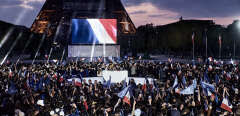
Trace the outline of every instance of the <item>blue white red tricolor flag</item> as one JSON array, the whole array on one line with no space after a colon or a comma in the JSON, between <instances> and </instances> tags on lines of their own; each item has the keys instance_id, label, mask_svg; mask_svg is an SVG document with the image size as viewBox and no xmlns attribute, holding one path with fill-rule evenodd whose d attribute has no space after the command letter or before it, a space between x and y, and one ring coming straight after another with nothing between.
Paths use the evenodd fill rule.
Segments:
<instances>
[{"instance_id":1,"label":"blue white red tricolor flag","mask_svg":"<svg viewBox=\"0 0 240 116\"><path fill-rule=\"evenodd\" d=\"M194 89L196 88L197 84L196 79L194 79L192 84L188 87L184 89L181 91L180 90L180 94L187 95L195 94L194 93Z\"/></svg>"},{"instance_id":2,"label":"blue white red tricolor flag","mask_svg":"<svg viewBox=\"0 0 240 116\"><path fill-rule=\"evenodd\" d=\"M63 74L59 79L60 80L58 80L61 84L64 80Z\"/></svg>"},{"instance_id":3,"label":"blue white red tricolor flag","mask_svg":"<svg viewBox=\"0 0 240 116\"><path fill-rule=\"evenodd\" d=\"M109 90L111 87L111 77L110 75L108 82L107 80L107 85L106 85Z\"/></svg>"},{"instance_id":4,"label":"blue white red tricolor flag","mask_svg":"<svg viewBox=\"0 0 240 116\"><path fill-rule=\"evenodd\" d=\"M220 34L219 36L219 44L220 48L222 44L222 38Z\"/></svg>"},{"instance_id":5,"label":"blue white red tricolor flag","mask_svg":"<svg viewBox=\"0 0 240 116\"><path fill-rule=\"evenodd\" d=\"M120 98L124 98L124 97L127 93L129 91L130 85L128 85L128 86L123 89L123 90L118 93L118 97Z\"/></svg>"},{"instance_id":6,"label":"blue white red tricolor flag","mask_svg":"<svg viewBox=\"0 0 240 116\"><path fill-rule=\"evenodd\" d=\"M72 44L116 44L117 42L117 23L116 19L72 19Z\"/></svg>"},{"instance_id":7,"label":"blue white red tricolor flag","mask_svg":"<svg viewBox=\"0 0 240 116\"><path fill-rule=\"evenodd\" d=\"M220 80L218 75L216 73L215 78L215 83L218 84L220 83Z\"/></svg>"},{"instance_id":8,"label":"blue white red tricolor flag","mask_svg":"<svg viewBox=\"0 0 240 116\"><path fill-rule=\"evenodd\" d=\"M208 89L210 88L205 89L207 90L207 95L214 99L215 99L215 95Z\"/></svg>"},{"instance_id":9,"label":"blue white red tricolor flag","mask_svg":"<svg viewBox=\"0 0 240 116\"><path fill-rule=\"evenodd\" d=\"M67 79L68 82L72 82L74 84L72 85L78 86L82 86L82 82L81 79L77 78L70 78L72 79Z\"/></svg>"},{"instance_id":10,"label":"blue white red tricolor flag","mask_svg":"<svg viewBox=\"0 0 240 116\"><path fill-rule=\"evenodd\" d=\"M224 98L221 105L221 108L226 110L230 112L232 112L232 105L227 98Z\"/></svg>"},{"instance_id":11,"label":"blue white red tricolor flag","mask_svg":"<svg viewBox=\"0 0 240 116\"><path fill-rule=\"evenodd\" d=\"M187 87L187 88L182 90L181 92L180 90L180 94L187 95L195 94L194 93L194 86L191 86Z\"/></svg>"},{"instance_id":12,"label":"blue white red tricolor flag","mask_svg":"<svg viewBox=\"0 0 240 116\"><path fill-rule=\"evenodd\" d=\"M211 84L204 82L200 81L202 82L200 82L203 89L207 89L207 88L212 92L216 92L215 89L214 85L212 84Z\"/></svg>"},{"instance_id":13,"label":"blue white red tricolor flag","mask_svg":"<svg viewBox=\"0 0 240 116\"><path fill-rule=\"evenodd\" d=\"M123 103L124 102L130 105L130 99L132 95L131 92L131 87L129 84L128 86L123 89L123 90L118 93L118 97L123 99Z\"/></svg>"},{"instance_id":14,"label":"blue white red tricolor flag","mask_svg":"<svg viewBox=\"0 0 240 116\"><path fill-rule=\"evenodd\" d=\"M142 90L145 91L147 90L147 87L149 83L148 79L145 77L145 79L144 83L142 87Z\"/></svg>"},{"instance_id":15,"label":"blue white red tricolor flag","mask_svg":"<svg viewBox=\"0 0 240 116\"><path fill-rule=\"evenodd\" d=\"M175 86L176 88L178 84L178 79L176 75L175 78L174 83L172 87L174 90Z\"/></svg>"},{"instance_id":16,"label":"blue white red tricolor flag","mask_svg":"<svg viewBox=\"0 0 240 116\"><path fill-rule=\"evenodd\" d=\"M195 34L193 31L192 36L192 44L194 44L194 40Z\"/></svg>"},{"instance_id":17,"label":"blue white red tricolor flag","mask_svg":"<svg viewBox=\"0 0 240 116\"><path fill-rule=\"evenodd\" d=\"M226 79L229 80L231 80L231 73L227 73L226 75Z\"/></svg>"},{"instance_id":18,"label":"blue white red tricolor flag","mask_svg":"<svg viewBox=\"0 0 240 116\"><path fill-rule=\"evenodd\" d=\"M185 87L187 83L186 84L186 79L184 75L182 78L182 83L184 87Z\"/></svg>"},{"instance_id":19,"label":"blue white red tricolor flag","mask_svg":"<svg viewBox=\"0 0 240 116\"><path fill-rule=\"evenodd\" d=\"M130 105L131 104L130 101L131 95L130 97L130 92L128 91L125 96L124 95L123 102L124 102Z\"/></svg>"}]
</instances>

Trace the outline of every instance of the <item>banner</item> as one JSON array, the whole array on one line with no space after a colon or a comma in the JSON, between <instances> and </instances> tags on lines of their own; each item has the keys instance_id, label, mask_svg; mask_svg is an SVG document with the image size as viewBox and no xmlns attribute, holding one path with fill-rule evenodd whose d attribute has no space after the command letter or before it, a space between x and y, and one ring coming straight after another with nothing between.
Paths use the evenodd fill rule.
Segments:
<instances>
[{"instance_id":1,"label":"banner","mask_svg":"<svg viewBox=\"0 0 240 116\"><path fill-rule=\"evenodd\" d=\"M112 83L116 83L120 82L124 80L126 80L127 83L129 80L128 75L128 71L108 71L106 70L102 72L104 80L106 81L109 80L109 79L111 75L111 81Z\"/></svg>"}]
</instances>

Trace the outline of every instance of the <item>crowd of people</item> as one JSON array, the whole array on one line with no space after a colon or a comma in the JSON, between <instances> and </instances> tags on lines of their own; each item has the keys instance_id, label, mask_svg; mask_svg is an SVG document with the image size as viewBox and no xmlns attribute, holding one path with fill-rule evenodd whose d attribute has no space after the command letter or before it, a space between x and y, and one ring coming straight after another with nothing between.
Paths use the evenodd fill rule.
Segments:
<instances>
[{"instance_id":1,"label":"crowd of people","mask_svg":"<svg viewBox=\"0 0 240 116\"><path fill-rule=\"evenodd\" d=\"M192 64L173 62L144 62L131 60L128 60L116 63L106 63L98 62L92 63L80 62L69 62L64 64L48 63L29 64L21 63L16 64L12 63L7 63L0 66L0 111L1 115L10 116L14 115L21 116L49 116L65 115L74 116L127 116L131 115L140 116L166 116L164 115L178 116L182 115L189 116L200 115L198 116L240 115L239 79L239 64L233 64L219 63L213 62ZM138 84L132 79L128 82L123 81L118 83L108 83L109 79L102 83L97 81L86 81L83 77L90 77L101 76L102 70L128 70L130 76L139 77L149 77L154 78L154 82L150 82L145 78L144 84ZM81 79L81 83L77 83L73 80L67 81L73 77Z\"/></svg>"}]
</instances>

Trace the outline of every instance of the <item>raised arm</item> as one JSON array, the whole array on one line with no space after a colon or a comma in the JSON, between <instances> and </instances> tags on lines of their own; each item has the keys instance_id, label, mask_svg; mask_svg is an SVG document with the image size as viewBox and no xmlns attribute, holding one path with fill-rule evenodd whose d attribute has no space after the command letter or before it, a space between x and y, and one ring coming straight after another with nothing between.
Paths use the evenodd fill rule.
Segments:
<instances>
[{"instance_id":1,"label":"raised arm","mask_svg":"<svg viewBox=\"0 0 240 116\"><path fill-rule=\"evenodd\" d=\"M201 102L200 89L198 85L198 101Z\"/></svg>"},{"instance_id":2,"label":"raised arm","mask_svg":"<svg viewBox=\"0 0 240 116\"><path fill-rule=\"evenodd\" d=\"M121 98L119 98L117 103L115 105L113 111L115 111L115 110L118 106L121 101Z\"/></svg>"},{"instance_id":3,"label":"raised arm","mask_svg":"<svg viewBox=\"0 0 240 116\"><path fill-rule=\"evenodd\" d=\"M133 109L132 107L132 112L131 116L134 116L135 110L136 100L134 98Z\"/></svg>"}]
</instances>

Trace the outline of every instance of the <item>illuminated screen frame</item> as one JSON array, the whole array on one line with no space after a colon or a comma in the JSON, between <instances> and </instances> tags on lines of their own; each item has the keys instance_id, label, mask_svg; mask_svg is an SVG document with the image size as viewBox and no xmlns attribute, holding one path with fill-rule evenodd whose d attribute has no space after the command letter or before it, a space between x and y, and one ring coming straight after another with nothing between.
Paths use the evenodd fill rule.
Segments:
<instances>
[{"instance_id":1,"label":"illuminated screen frame","mask_svg":"<svg viewBox=\"0 0 240 116\"><path fill-rule=\"evenodd\" d=\"M117 37L118 39L117 30L117 19L77 19L76 18L71 20L71 28L70 45L81 45L88 44L86 45L93 44L100 44L100 45L104 44L108 44L113 45L117 44ZM81 28L82 27L84 28Z\"/></svg>"}]
</instances>

